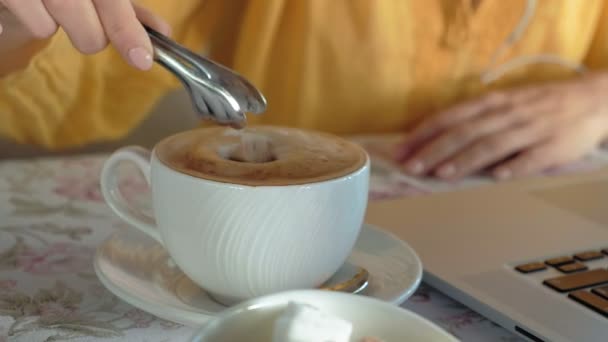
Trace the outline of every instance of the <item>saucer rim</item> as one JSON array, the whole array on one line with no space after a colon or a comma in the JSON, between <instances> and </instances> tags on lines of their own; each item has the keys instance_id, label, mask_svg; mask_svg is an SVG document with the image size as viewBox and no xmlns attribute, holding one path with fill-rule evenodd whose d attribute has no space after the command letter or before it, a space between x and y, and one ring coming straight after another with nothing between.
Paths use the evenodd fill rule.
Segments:
<instances>
[{"instance_id":1,"label":"saucer rim","mask_svg":"<svg viewBox=\"0 0 608 342\"><path fill-rule=\"evenodd\" d=\"M99 280L106 289L121 300L135 307L162 319L191 327L199 326L201 323L201 316L207 316L207 320L216 317L213 312L203 312L187 309L189 308L178 309L171 307L164 307L162 311L157 310L159 304L149 304L148 301L139 299L140 297L135 296L119 287L113 284L113 282L108 279L100 269L98 258L96 253L94 264L94 270ZM176 322L175 317L180 317L180 322ZM187 317L183 316L187 314Z\"/></svg>"},{"instance_id":2,"label":"saucer rim","mask_svg":"<svg viewBox=\"0 0 608 342\"><path fill-rule=\"evenodd\" d=\"M116 235L122 232L118 231L111 234L97 247L93 262L94 270L97 277L105 288L120 299L133 306L165 320L181 324L192 327L197 327L216 317L227 310L222 310L221 313L192 310L188 308L177 309L173 307L165 307L161 310L157 310L159 304L150 304L148 300L143 300L118 286L111 281L100 268L99 262L101 258L102 247ZM419 256L413 248L404 241L393 234L377 226L363 222L362 229L368 229L384 235L396 242L400 243L405 250L407 250L414 261L416 266L415 275L412 270L413 283L406 289L394 298L384 299L368 295L364 293L360 295L394 305L399 306L412 296L419 287L423 278L423 265ZM125 229L136 229L130 226ZM233 308L223 305L228 309ZM179 322L174 318L179 317Z\"/></svg>"},{"instance_id":3,"label":"saucer rim","mask_svg":"<svg viewBox=\"0 0 608 342\"><path fill-rule=\"evenodd\" d=\"M379 298L367 296L367 297L390 303L394 305L399 306L409 299L415 292L419 287L422 282L423 277L424 273L424 267L422 262L419 256L413 248L409 244L392 233L377 226L368 223L364 223L362 228L366 228L378 231L383 234L390 237L393 240L402 244L404 248L408 250L413 258L417 267L414 281L409 289L393 299L383 300ZM364 292L362 295L365 296Z\"/></svg>"}]
</instances>

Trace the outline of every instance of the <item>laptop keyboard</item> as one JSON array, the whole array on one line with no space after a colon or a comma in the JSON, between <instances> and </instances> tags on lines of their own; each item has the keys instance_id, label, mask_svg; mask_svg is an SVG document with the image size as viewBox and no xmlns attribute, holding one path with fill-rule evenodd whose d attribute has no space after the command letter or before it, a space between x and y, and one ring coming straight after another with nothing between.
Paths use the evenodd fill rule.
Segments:
<instances>
[{"instance_id":1,"label":"laptop keyboard","mask_svg":"<svg viewBox=\"0 0 608 342\"><path fill-rule=\"evenodd\" d=\"M593 250L577 253L571 256L568 255L556 257L542 261L531 262L515 266L515 270L524 274L539 273L542 277L542 272L552 268L564 275L549 277L543 280L543 284L552 289L560 293L567 293L569 298L578 303L608 318L608 269L604 268L596 268L590 269L586 262L592 261L604 258L608 258L608 249L602 250Z\"/></svg>"},{"instance_id":2,"label":"laptop keyboard","mask_svg":"<svg viewBox=\"0 0 608 342\"><path fill-rule=\"evenodd\" d=\"M546 280L542 283L548 286L559 292L568 292L608 283L608 269L595 269L588 271L552 278Z\"/></svg>"}]
</instances>

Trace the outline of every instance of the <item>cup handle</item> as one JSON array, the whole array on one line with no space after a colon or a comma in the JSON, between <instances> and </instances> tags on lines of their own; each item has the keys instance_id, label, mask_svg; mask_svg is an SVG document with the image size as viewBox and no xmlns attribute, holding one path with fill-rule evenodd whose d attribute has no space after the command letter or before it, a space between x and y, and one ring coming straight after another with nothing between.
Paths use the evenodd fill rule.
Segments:
<instances>
[{"instance_id":1,"label":"cup handle","mask_svg":"<svg viewBox=\"0 0 608 342\"><path fill-rule=\"evenodd\" d=\"M120 149L111 155L104 164L101 173L100 181L102 194L106 202L117 216L123 220L150 236L163 245L161 237L154 218L144 213L140 208L136 208L128 203L121 194L118 182L118 167L123 162L130 162L135 164L142 173L149 186L150 184L150 172L151 166L150 162L151 152L144 148L135 146L131 146Z\"/></svg>"}]
</instances>

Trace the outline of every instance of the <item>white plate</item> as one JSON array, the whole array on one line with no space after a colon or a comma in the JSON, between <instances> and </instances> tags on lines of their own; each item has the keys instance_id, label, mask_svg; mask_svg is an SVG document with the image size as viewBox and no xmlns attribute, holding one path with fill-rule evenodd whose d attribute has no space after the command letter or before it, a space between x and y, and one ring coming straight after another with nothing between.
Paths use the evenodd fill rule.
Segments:
<instances>
[{"instance_id":1,"label":"white plate","mask_svg":"<svg viewBox=\"0 0 608 342\"><path fill-rule=\"evenodd\" d=\"M317 308L323 312L343 319L351 323L353 327L351 341L359 341L365 337L375 337L387 342L421 341L430 342L457 342L457 339L426 319L412 312L375 299L335 292L312 290L286 292L254 299L237 305L223 313L202 327L198 333L193 337L192 342L231 341L245 341L256 342L272 340L275 321L289 302L293 302L310 305Z\"/></svg>"},{"instance_id":2,"label":"white plate","mask_svg":"<svg viewBox=\"0 0 608 342\"><path fill-rule=\"evenodd\" d=\"M96 274L107 289L126 302L152 314L167 320L190 326L199 326L228 308L211 299L206 292L190 280L173 262L164 248L153 239L133 228L128 228L114 234L98 247L94 262ZM422 276L422 265L415 251L405 243L390 234L365 224L357 242L347 262L367 269L370 274L369 285L364 295L399 305L412 295L420 283Z\"/></svg>"}]
</instances>

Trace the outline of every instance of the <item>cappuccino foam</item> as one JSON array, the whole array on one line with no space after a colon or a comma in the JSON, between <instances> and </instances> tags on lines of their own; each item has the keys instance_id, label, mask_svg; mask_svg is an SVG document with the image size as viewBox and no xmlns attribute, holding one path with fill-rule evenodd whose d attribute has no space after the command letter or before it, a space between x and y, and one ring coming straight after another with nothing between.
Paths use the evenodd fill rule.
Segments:
<instances>
[{"instance_id":1,"label":"cappuccino foam","mask_svg":"<svg viewBox=\"0 0 608 342\"><path fill-rule=\"evenodd\" d=\"M156 148L156 154L161 162L178 171L192 176L221 182L255 186L301 184L318 182L338 178L350 174L363 167L367 160L366 152L358 145L333 135L312 131L280 127L260 126L238 130L222 127L203 128L174 135L162 141Z\"/></svg>"}]
</instances>

